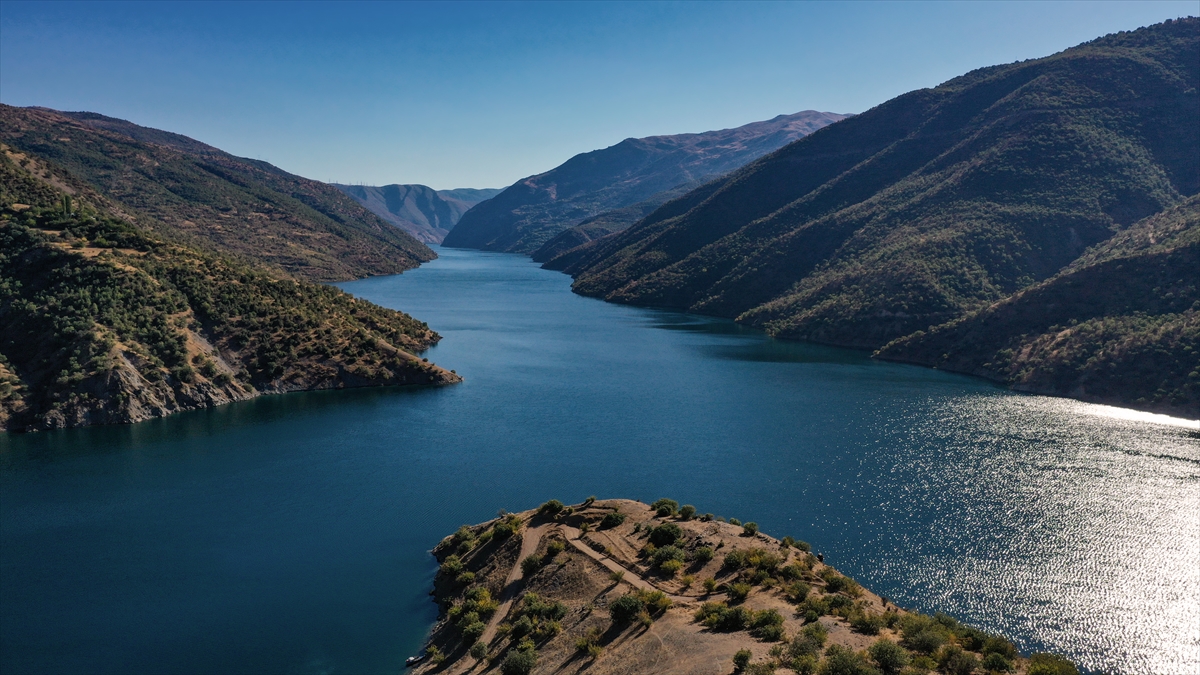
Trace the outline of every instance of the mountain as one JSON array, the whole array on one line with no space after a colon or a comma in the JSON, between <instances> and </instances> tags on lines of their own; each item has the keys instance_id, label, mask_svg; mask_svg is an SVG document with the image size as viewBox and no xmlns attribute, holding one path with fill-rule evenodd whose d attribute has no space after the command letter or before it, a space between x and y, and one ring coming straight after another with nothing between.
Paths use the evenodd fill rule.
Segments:
<instances>
[{"instance_id":1,"label":"mountain","mask_svg":"<svg viewBox=\"0 0 1200 675\"><path fill-rule=\"evenodd\" d=\"M1094 248L1053 277L955 321L895 340L878 351L881 358L920 364L994 379L1020 390L1102 402L1121 400L1148 409L1194 417L1200 412L1200 196L1194 196L1181 205L1143 221Z\"/></svg>"},{"instance_id":2,"label":"mountain","mask_svg":"<svg viewBox=\"0 0 1200 675\"><path fill-rule=\"evenodd\" d=\"M403 185L369 186L333 184L337 188L357 201L373 213L427 244L439 244L469 208L500 193L501 189L478 189L464 188L438 191L423 185Z\"/></svg>"},{"instance_id":3,"label":"mountain","mask_svg":"<svg viewBox=\"0 0 1200 675\"><path fill-rule=\"evenodd\" d=\"M427 325L403 313L362 302L333 287L287 274L271 249L258 261L246 242L269 242L280 227L309 223L321 228L334 220L323 221L250 180L226 194L268 196L291 209L267 226L247 216L226 221L227 232L241 225L249 232L226 247L227 238L197 236L105 196L83 179L43 156L0 143L0 430L30 430L133 422L271 393L361 386L453 383L461 378L413 355L440 339ZM300 266L298 272L314 276L317 269L354 272L397 263L378 256L402 250L388 243L407 239L373 238L360 225L327 229L328 248L316 248L322 237L312 236L303 249L314 262L346 254L349 258L340 268ZM128 168L142 177L122 179L134 195L162 196L147 175L168 176L168 167L151 165L149 155L134 155L143 165ZM206 213L197 203L147 200L136 202L159 214ZM72 126L56 143L108 148L111 138L88 140L84 129ZM147 148L170 160L164 145ZM167 183L186 195L185 182ZM49 153L74 159L81 153Z\"/></svg>"},{"instance_id":4,"label":"mountain","mask_svg":"<svg viewBox=\"0 0 1200 675\"><path fill-rule=\"evenodd\" d=\"M577 292L618 302L667 307L734 318L778 336L871 349L978 311L1059 274L1088 250L1143 219L1175 207L1200 190L1200 19L1189 18L1104 37L1049 57L977 70L933 88L911 92L815 133L666 204L630 228L585 245L568 266ZM1112 400L1135 406L1141 397L1112 392ZM1089 274L1112 274L1113 266L1100 266Z\"/></svg>"},{"instance_id":5,"label":"mountain","mask_svg":"<svg viewBox=\"0 0 1200 675\"><path fill-rule=\"evenodd\" d=\"M386 222L331 185L295 176L264 162L234 156L187 137L88 112L60 112L42 108L22 108L0 105L0 142L53 163L83 181L117 207L125 219L158 236L210 251L268 263L299 277L321 282L398 273L436 257L428 247Z\"/></svg>"},{"instance_id":6,"label":"mountain","mask_svg":"<svg viewBox=\"0 0 1200 675\"><path fill-rule=\"evenodd\" d=\"M520 180L496 196L469 209L443 242L445 246L526 253L531 253L560 232L601 213L633 205L683 185L695 185L729 171L846 116L814 111L806 111L730 129L703 133L628 139L608 148L578 155L551 171Z\"/></svg>"}]
</instances>

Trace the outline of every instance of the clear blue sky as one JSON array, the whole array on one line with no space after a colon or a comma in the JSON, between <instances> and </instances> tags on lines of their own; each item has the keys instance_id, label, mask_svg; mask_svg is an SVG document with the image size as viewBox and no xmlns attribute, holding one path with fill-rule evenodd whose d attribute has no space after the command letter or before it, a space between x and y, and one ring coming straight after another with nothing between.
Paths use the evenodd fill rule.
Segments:
<instances>
[{"instance_id":1,"label":"clear blue sky","mask_svg":"<svg viewBox=\"0 0 1200 675\"><path fill-rule=\"evenodd\" d=\"M548 170L577 153L611 145L624 138L725 128L805 109L857 113L914 88L932 86L974 68L1042 56L1099 36L1200 12L1200 2L731 3L443 3L44 3L0 2L0 102L93 111L190 136L242 156L260 158L312 179L370 183L423 183L439 188L505 186L524 176Z\"/></svg>"}]
</instances>

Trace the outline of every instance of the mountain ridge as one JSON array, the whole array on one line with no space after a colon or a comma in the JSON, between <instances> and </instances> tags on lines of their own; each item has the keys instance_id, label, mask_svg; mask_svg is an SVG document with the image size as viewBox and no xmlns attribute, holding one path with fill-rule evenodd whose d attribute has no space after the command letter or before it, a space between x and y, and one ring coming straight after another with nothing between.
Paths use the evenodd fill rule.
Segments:
<instances>
[{"instance_id":1,"label":"mountain ridge","mask_svg":"<svg viewBox=\"0 0 1200 675\"><path fill-rule=\"evenodd\" d=\"M443 242L446 246L527 253L532 253L560 232L601 213L634 205L680 185L695 185L725 173L817 129L848 117L840 114L808 110L728 129L697 133L628 138L610 147L576 155L552 170L520 180L496 196L469 209Z\"/></svg>"},{"instance_id":2,"label":"mountain ridge","mask_svg":"<svg viewBox=\"0 0 1200 675\"><path fill-rule=\"evenodd\" d=\"M357 201L373 213L405 231L425 244L439 244L469 208L500 193L500 189L459 188L448 190L437 190L421 184L392 184L381 186L351 185L331 183L337 188Z\"/></svg>"}]
</instances>

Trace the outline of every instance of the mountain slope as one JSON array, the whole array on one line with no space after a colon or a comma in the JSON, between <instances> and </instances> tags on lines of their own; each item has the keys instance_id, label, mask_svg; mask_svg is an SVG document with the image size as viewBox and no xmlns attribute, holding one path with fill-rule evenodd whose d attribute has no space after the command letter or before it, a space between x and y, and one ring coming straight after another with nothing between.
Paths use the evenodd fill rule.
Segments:
<instances>
[{"instance_id":1,"label":"mountain slope","mask_svg":"<svg viewBox=\"0 0 1200 675\"><path fill-rule=\"evenodd\" d=\"M1091 250L1055 277L955 321L893 341L878 352L880 358L916 363L990 378L1022 390L1103 402L1117 400L1129 401L1141 408L1200 418L1200 196L1194 196L1182 205L1141 222Z\"/></svg>"},{"instance_id":2,"label":"mountain slope","mask_svg":"<svg viewBox=\"0 0 1200 675\"><path fill-rule=\"evenodd\" d=\"M376 215L402 229L424 243L439 244L467 210L476 204L500 193L500 189L477 189L465 188L437 191L423 185L403 185L395 184L378 187L371 186L332 184Z\"/></svg>"},{"instance_id":3,"label":"mountain slope","mask_svg":"<svg viewBox=\"0 0 1200 675\"><path fill-rule=\"evenodd\" d=\"M0 105L0 141L60 166L118 205L126 218L157 235L211 251L236 255L245 259L266 262L298 276L317 281L331 281L402 272L435 257L429 248L375 215L330 185L292 175L264 162L236 157L190 138L91 113L64 113L41 108L22 108Z\"/></svg>"},{"instance_id":4,"label":"mountain slope","mask_svg":"<svg viewBox=\"0 0 1200 675\"><path fill-rule=\"evenodd\" d=\"M440 339L426 325L402 313L360 301L335 288L292 278L270 266L254 265L162 239L122 218L120 209L56 165L0 143L0 429L40 429L138 421L190 409L213 406L266 393L388 384L431 384L457 382L460 378L411 355Z\"/></svg>"},{"instance_id":5,"label":"mountain slope","mask_svg":"<svg viewBox=\"0 0 1200 675\"><path fill-rule=\"evenodd\" d=\"M446 246L530 253L560 232L602 212L627 207L684 184L694 184L720 175L847 116L813 111L806 111L730 129L703 133L628 139L608 148L578 155L551 171L519 181L495 197L470 209L443 242Z\"/></svg>"},{"instance_id":6,"label":"mountain slope","mask_svg":"<svg viewBox=\"0 0 1200 675\"><path fill-rule=\"evenodd\" d=\"M1090 247L1139 219L1172 206L1200 190L1199 20L1189 19L1102 38L1050 57L975 71L932 89L912 92L814 134L663 207L633 227L594 246L577 268L576 291L616 301L674 307L739 318L777 335L875 349L893 339L955 318L1053 275Z\"/></svg>"}]
</instances>

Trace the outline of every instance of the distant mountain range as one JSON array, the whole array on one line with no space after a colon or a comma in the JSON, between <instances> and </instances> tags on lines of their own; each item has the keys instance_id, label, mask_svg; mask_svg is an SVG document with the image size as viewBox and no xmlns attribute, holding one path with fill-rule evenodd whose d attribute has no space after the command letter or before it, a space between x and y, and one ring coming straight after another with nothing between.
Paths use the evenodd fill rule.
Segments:
<instances>
[{"instance_id":1,"label":"distant mountain range","mask_svg":"<svg viewBox=\"0 0 1200 675\"><path fill-rule=\"evenodd\" d=\"M611 147L577 155L553 170L520 180L496 196L469 209L442 242L446 246L532 254L556 235L600 214L641 204L637 210L615 215L571 235L577 240L590 239L592 235L625 228L650 210L683 191L728 172L831 123L844 119L846 115L813 111L805 111L731 129L701 133L627 139Z\"/></svg>"},{"instance_id":2,"label":"distant mountain range","mask_svg":"<svg viewBox=\"0 0 1200 675\"><path fill-rule=\"evenodd\" d=\"M266 393L376 385L453 383L461 378L413 355L440 339L427 325L405 314L361 301L331 286L312 282L400 272L435 257L432 251L329 185L291 175L266 163L238 158L189 138L98 115L0 106L0 430L42 429L133 422L244 399Z\"/></svg>"},{"instance_id":3,"label":"distant mountain range","mask_svg":"<svg viewBox=\"0 0 1200 675\"><path fill-rule=\"evenodd\" d=\"M1046 58L976 70L931 89L916 90L821 130L669 202L622 232L581 245L559 266L575 276L575 291L609 300L731 317L782 337L878 350L880 356L983 375L1023 389L1200 417L1200 335L1195 196L1200 189L1200 19L1187 18L1101 38Z\"/></svg>"},{"instance_id":4,"label":"distant mountain range","mask_svg":"<svg viewBox=\"0 0 1200 675\"><path fill-rule=\"evenodd\" d=\"M500 193L503 189L482 189L462 188L447 190L435 190L427 186L414 184L406 185L396 184L381 186L347 185L334 183L334 186L357 201L372 212L427 244L439 244L469 208Z\"/></svg>"}]
</instances>

